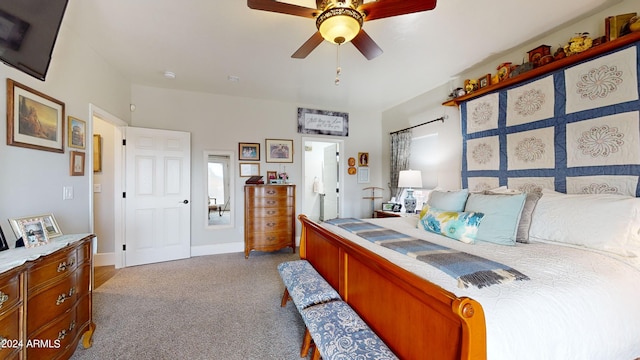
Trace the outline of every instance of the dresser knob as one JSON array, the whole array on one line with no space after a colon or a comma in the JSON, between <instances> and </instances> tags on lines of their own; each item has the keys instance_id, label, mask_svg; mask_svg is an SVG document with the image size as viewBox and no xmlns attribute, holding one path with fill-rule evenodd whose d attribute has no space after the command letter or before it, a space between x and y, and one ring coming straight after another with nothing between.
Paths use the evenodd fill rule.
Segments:
<instances>
[{"instance_id":1,"label":"dresser knob","mask_svg":"<svg viewBox=\"0 0 640 360\"><path fill-rule=\"evenodd\" d=\"M278 204L277 203L277 201L273 200L268 200L266 203L270 205Z\"/></svg>"},{"instance_id":2,"label":"dresser knob","mask_svg":"<svg viewBox=\"0 0 640 360\"><path fill-rule=\"evenodd\" d=\"M69 262L70 263L64 262L59 263L57 270L57 272L63 272L72 267L75 263L75 259L72 258Z\"/></svg>"},{"instance_id":3,"label":"dresser knob","mask_svg":"<svg viewBox=\"0 0 640 360\"><path fill-rule=\"evenodd\" d=\"M65 293L59 295L56 301L56 306L60 305L72 297L75 293L75 288L73 287L71 288L70 288L69 292L65 294Z\"/></svg>"},{"instance_id":4,"label":"dresser knob","mask_svg":"<svg viewBox=\"0 0 640 360\"><path fill-rule=\"evenodd\" d=\"M9 295L4 293L5 292L0 291L0 308L2 308L3 303L9 300Z\"/></svg>"},{"instance_id":5,"label":"dresser knob","mask_svg":"<svg viewBox=\"0 0 640 360\"><path fill-rule=\"evenodd\" d=\"M273 215L277 212L274 210L268 210L267 213L269 215Z\"/></svg>"}]
</instances>

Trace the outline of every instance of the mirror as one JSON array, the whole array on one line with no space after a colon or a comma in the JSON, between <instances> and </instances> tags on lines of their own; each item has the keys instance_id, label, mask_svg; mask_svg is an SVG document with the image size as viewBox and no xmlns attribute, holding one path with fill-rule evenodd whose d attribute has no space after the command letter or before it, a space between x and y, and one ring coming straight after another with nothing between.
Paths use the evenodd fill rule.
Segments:
<instances>
[{"instance_id":1,"label":"mirror","mask_svg":"<svg viewBox=\"0 0 640 360\"><path fill-rule=\"evenodd\" d=\"M205 226L208 228L225 228L234 226L233 207L234 202L233 196L234 192L232 179L234 178L233 170L235 167L232 151L204 151L205 192L206 216Z\"/></svg>"}]
</instances>

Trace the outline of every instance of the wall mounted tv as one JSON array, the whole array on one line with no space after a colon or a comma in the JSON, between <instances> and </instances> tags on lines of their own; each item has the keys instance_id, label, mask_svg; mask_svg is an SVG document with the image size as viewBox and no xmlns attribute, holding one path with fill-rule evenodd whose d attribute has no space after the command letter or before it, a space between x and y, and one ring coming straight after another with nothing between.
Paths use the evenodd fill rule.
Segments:
<instances>
[{"instance_id":1,"label":"wall mounted tv","mask_svg":"<svg viewBox=\"0 0 640 360\"><path fill-rule=\"evenodd\" d=\"M0 61L34 77L44 81L49 67L53 50L61 23L69 0L0 0Z\"/></svg>"}]
</instances>

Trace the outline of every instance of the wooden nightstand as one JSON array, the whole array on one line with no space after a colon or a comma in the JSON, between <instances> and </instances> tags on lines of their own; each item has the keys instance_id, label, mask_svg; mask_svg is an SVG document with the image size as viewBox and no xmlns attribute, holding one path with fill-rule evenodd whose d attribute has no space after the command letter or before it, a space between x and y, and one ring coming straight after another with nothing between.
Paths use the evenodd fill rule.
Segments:
<instances>
[{"instance_id":1,"label":"wooden nightstand","mask_svg":"<svg viewBox=\"0 0 640 360\"><path fill-rule=\"evenodd\" d=\"M397 217L405 217L418 216L420 215L415 213L397 212L379 210L375 210L374 213L374 218L378 218Z\"/></svg>"}]
</instances>

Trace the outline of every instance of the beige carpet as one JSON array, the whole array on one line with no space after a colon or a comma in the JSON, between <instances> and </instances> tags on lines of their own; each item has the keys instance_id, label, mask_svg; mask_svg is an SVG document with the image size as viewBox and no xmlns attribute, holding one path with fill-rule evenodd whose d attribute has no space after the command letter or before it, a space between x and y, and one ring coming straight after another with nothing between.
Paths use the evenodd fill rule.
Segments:
<instances>
[{"instance_id":1,"label":"beige carpet","mask_svg":"<svg viewBox=\"0 0 640 360\"><path fill-rule=\"evenodd\" d=\"M85 349L80 345L71 359L297 359L305 326L291 301L284 309L279 306L284 287L277 270L278 263L299 258L288 249L273 253L252 252L247 261L241 253L196 257L191 259L124 268L94 292L93 315L96 327L93 348Z\"/></svg>"}]
</instances>

